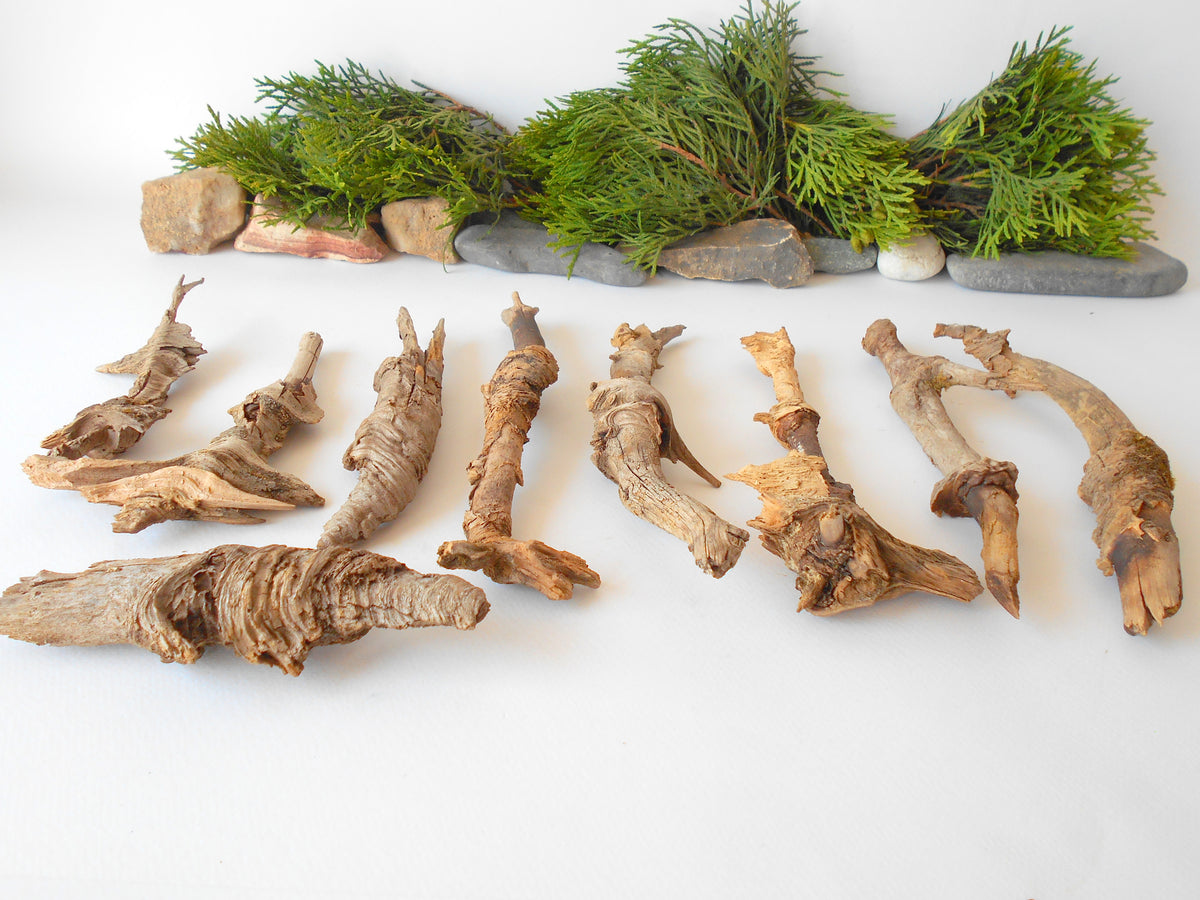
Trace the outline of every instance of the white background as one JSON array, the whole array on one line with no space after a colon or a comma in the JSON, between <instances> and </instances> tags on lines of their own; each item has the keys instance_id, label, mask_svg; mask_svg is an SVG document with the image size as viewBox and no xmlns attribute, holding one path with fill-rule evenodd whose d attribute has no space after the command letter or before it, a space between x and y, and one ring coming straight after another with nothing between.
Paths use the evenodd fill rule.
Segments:
<instances>
[{"instance_id":1,"label":"white background","mask_svg":"<svg viewBox=\"0 0 1200 900\"><path fill-rule=\"evenodd\" d=\"M939 320L1011 329L1015 349L1055 361L1098 383L1173 459L1185 589L1197 583L1196 288L1158 299L1059 298L966 292L945 278L903 285L869 274L817 278L801 289L689 282L667 275L637 290L395 257L373 267L221 251L206 257L150 254L138 229L140 182L172 170L164 151L214 109L253 113L253 78L353 58L400 79L431 83L517 126L550 96L617 82L618 48L673 15L709 26L737 11L732 3L654 0L573 6L536 3L216 3L5 4L0 39L0 136L3 455L0 471L0 587L41 570L75 571L101 559L171 555L229 542L311 544L354 482L339 457L374 400L369 381L380 360L396 352L395 310L406 303L424 340L440 316L447 318L446 416L432 468L414 504L367 546L433 572L437 544L458 536L467 490L464 466L480 449L483 384L511 344L498 315L514 289L541 311L540 324L563 369L531 431L514 531L584 555L605 584L559 603L467 573L487 590L493 610L475 631L374 632L356 644L316 650L298 680L215 647L195 666L164 665L139 648L48 649L0 638L0 883L8 896L194 896L1028 898L1195 897L1197 880L1199 614L1194 601L1146 638L1124 635L1116 583L1094 568L1093 516L1074 493L1087 449L1067 418L1046 398L950 391L951 412L978 450L1021 467L1022 620L1013 620L986 593L968 605L917 594L828 620L796 614L792 575L752 537L739 564L719 582L696 570L685 545L629 515L589 460L588 383L606 376L610 334L620 322L688 325L656 376L696 457L719 475L782 453L754 415L774 399L737 338L786 325L834 476L854 484L861 504L899 536L979 564L976 524L933 517L927 499L938 474L889 406L887 375L858 345L868 324L887 315L911 350L960 358L956 344L929 336ZM806 42L857 106L894 114L897 134L912 134L1003 67L1011 44L1058 24L1075 24L1074 47L1122 79L1113 91L1155 124L1158 247L1196 267L1195 7L1175 2L807 2L798 11ZM209 351L171 393L173 411L130 454L160 459L198 446L229 424L224 410L286 371L302 331L320 331L326 346L316 379L325 422L298 430L272 462L312 483L330 504L246 527L170 522L134 536L110 533L111 509L28 485L17 465L80 407L126 391L128 380L92 369L142 345L180 274L205 278L180 313ZM667 477L737 523L758 513L754 491L730 481L718 490L670 464Z\"/></svg>"}]
</instances>

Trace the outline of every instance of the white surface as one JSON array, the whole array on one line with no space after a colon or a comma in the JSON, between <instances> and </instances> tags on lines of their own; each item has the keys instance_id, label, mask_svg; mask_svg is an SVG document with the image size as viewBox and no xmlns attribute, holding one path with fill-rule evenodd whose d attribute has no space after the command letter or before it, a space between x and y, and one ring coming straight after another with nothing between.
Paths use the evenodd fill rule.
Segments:
<instances>
[{"instance_id":1,"label":"white surface","mask_svg":"<svg viewBox=\"0 0 1200 900\"><path fill-rule=\"evenodd\" d=\"M316 650L299 680L214 648L196 666L165 666L140 648L54 649L0 639L0 882L12 896L794 897L1101 898L1196 896L1198 615L1195 600L1146 639L1124 635L1116 583L1095 570L1091 513L1074 494L1086 447L1058 408L1041 398L950 392L954 417L980 450L1021 467L1022 620L1014 621L986 594L969 605L915 595L829 620L794 613L793 577L753 539L738 565L719 582L695 569L685 545L630 516L589 461L588 383L606 375L609 336L619 322L688 325L656 378L697 458L719 475L781 453L754 414L772 403L770 387L737 342L744 333L788 327L834 475L855 485L860 503L900 536L979 564L975 523L934 518L926 504L937 474L889 406L886 373L858 344L875 317L892 317L910 349L959 357L956 344L929 337L938 320L1011 328L1014 346L1092 378L1170 453L1178 481L1175 522L1184 547L1184 589L1197 584L1196 288L1151 301L968 293L945 279L903 285L866 273L787 291L663 278L634 290L399 258L372 267L223 251L201 258L150 255L137 228L141 181L171 170L162 150L215 109L252 113L252 78L349 58L446 89L516 125L548 96L616 81L618 48L672 14L713 25L734 3L610 2L593 11L514 0L454 6L247 4L7 4L0 44L2 242L4 457L0 472L0 583L46 568L72 572L100 559L170 555L226 542L310 544L353 483L339 457L373 400L371 373L396 347L392 321L406 303L424 340L440 315L448 319L446 417L431 471L413 506L368 546L433 572L437 544L458 536L467 490L464 468L481 443L482 385L510 345L498 315L515 289L533 306L563 370L534 425L515 511L516 532L584 555L605 583L557 605L528 590L489 585L492 614L474 631L375 632L354 645ZM1156 125L1159 247L1195 266L1198 126L1184 100L1194 86L1195 7L1158 0L1137 5L1074 2L851 4L811 0L798 11L810 43L858 105L893 113L908 134L1001 69L1011 44L1056 24L1075 23L1075 46L1123 79L1115 90ZM109 532L112 509L28 485L17 464L81 406L125 391L128 380L91 371L143 342L180 274L205 277L180 314L209 352L171 394L172 413L131 453L153 459L196 447L227 425L226 408L285 372L303 330L319 330L326 344L316 381L326 421L297 431L273 461L311 482L330 503L243 528L171 522L130 537ZM754 491L732 482L715 491L676 465L668 477L737 523L758 513Z\"/></svg>"}]
</instances>

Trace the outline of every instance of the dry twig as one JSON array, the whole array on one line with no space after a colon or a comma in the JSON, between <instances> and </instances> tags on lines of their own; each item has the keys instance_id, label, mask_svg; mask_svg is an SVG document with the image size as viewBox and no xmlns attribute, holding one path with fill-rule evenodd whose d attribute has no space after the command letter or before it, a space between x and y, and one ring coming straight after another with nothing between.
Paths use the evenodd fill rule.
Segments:
<instances>
[{"instance_id":1,"label":"dry twig","mask_svg":"<svg viewBox=\"0 0 1200 900\"><path fill-rule=\"evenodd\" d=\"M172 519L204 519L244 525L264 521L246 511L290 509L297 505L320 506L325 501L301 479L268 466L266 458L279 449L294 423L318 423L324 415L317 403L311 378L323 343L319 335L307 332L290 371L283 380L253 392L229 412L237 424L214 438L207 447L167 461L138 461L91 459L68 460L43 456L30 456L22 465L33 483L46 488L78 490L87 501L120 505L112 529L117 532L137 532L153 524Z\"/></svg>"},{"instance_id":2,"label":"dry twig","mask_svg":"<svg viewBox=\"0 0 1200 900\"><path fill-rule=\"evenodd\" d=\"M1090 453L1079 489L1080 497L1094 509L1098 523L1093 537L1101 553L1096 565L1108 576L1116 572L1122 603L1125 630L1131 634L1145 634L1153 621L1161 623L1180 609L1182 598L1179 543L1171 522L1174 484L1166 454L1154 441L1140 432L1108 396L1086 380L1051 363L1017 353L1008 345L1008 331L990 332L972 325L937 325L934 335L960 338L967 352L981 361L995 377L982 385L1012 394L1018 390L1043 391L1066 412L1086 440Z\"/></svg>"},{"instance_id":3,"label":"dry twig","mask_svg":"<svg viewBox=\"0 0 1200 900\"><path fill-rule=\"evenodd\" d=\"M83 457L108 458L121 454L139 440L148 428L171 411L164 406L169 389L179 377L191 370L204 349L192 336L190 327L175 320L182 298L192 289L203 283L203 279L185 284L182 276L172 292L172 301L155 330L142 348L112 363L98 367L98 371L115 374L132 374L137 378L127 394L88 407L80 411L71 422L45 438L40 445L54 456L72 459Z\"/></svg>"},{"instance_id":4,"label":"dry twig","mask_svg":"<svg viewBox=\"0 0 1200 900\"><path fill-rule=\"evenodd\" d=\"M482 590L452 575L422 575L392 559L365 551L343 548L312 550L278 546L254 547L226 544L204 552L175 557L99 562L80 573L62 574L44 571L8 588L0 599L0 633L37 644L88 646L130 643L159 654L164 662L192 663L199 659L207 645L226 645L251 662L273 665L297 676L312 646L356 641L374 627L398 629L443 624L469 630L488 613L488 604Z\"/></svg>"},{"instance_id":5,"label":"dry twig","mask_svg":"<svg viewBox=\"0 0 1200 900\"><path fill-rule=\"evenodd\" d=\"M764 505L760 516L748 523L760 531L763 544L797 574L796 587L800 592L799 608L820 615L829 615L917 590L968 602L983 590L974 572L954 556L900 541L880 526L855 502L852 486L833 480L818 442L819 413L805 402L794 363L794 349L784 328L774 333L758 333L741 339L763 373L772 378L777 402L769 412L757 414L754 419L768 425L776 439L789 450L788 455L764 466L747 466L729 477L757 488Z\"/></svg>"},{"instance_id":6,"label":"dry twig","mask_svg":"<svg viewBox=\"0 0 1200 900\"><path fill-rule=\"evenodd\" d=\"M910 353L898 339L893 322L882 318L871 325L862 343L865 350L881 360L892 381L891 403L944 477L934 488L930 508L939 515L974 518L980 526L983 540L982 554L987 587L1000 604L1015 617L1019 616L1019 599L1016 586L1019 578L1016 529L1018 520L1015 464L985 458L971 447L952 422L942 402L941 392L954 385L995 388L995 380L986 374L938 356L923 357Z\"/></svg>"},{"instance_id":7,"label":"dry twig","mask_svg":"<svg viewBox=\"0 0 1200 900\"><path fill-rule=\"evenodd\" d=\"M343 458L344 467L361 475L342 507L327 522L317 547L352 544L369 537L382 524L393 520L411 502L427 470L436 442L442 418L441 392L443 368L444 320L439 320L427 349L421 350L408 309L401 307L396 323L404 346L402 355L385 359L376 372L373 383L378 396L373 412L363 420Z\"/></svg>"},{"instance_id":8,"label":"dry twig","mask_svg":"<svg viewBox=\"0 0 1200 900\"><path fill-rule=\"evenodd\" d=\"M618 485L620 499L629 511L686 542L701 570L720 578L736 563L750 534L719 517L708 507L671 486L662 475L661 458L681 462L716 488L721 482L698 463L677 433L666 398L649 383L664 345L683 332L683 326L673 326L652 332L643 324L634 329L622 323L611 341L617 352L611 356L610 380L593 384L587 404L594 417L593 462L603 474Z\"/></svg>"},{"instance_id":9,"label":"dry twig","mask_svg":"<svg viewBox=\"0 0 1200 900\"><path fill-rule=\"evenodd\" d=\"M514 347L501 362L490 382L482 387L485 398L485 441L479 456L468 467L471 490L463 527L467 540L442 543L437 553L440 566L481 571L497 583L529 585L553 600L572 597L574 585L598 588L601 579L580 557L537 541L519 541L512 538L512 504L516 486L524 483L520 462L530 427L538 411L542 392L558 378L558 364L544 343L535 319L538 308L525 306L514 291L513 306L501 315L512 332Z\"/></svg>"}]
</instances>

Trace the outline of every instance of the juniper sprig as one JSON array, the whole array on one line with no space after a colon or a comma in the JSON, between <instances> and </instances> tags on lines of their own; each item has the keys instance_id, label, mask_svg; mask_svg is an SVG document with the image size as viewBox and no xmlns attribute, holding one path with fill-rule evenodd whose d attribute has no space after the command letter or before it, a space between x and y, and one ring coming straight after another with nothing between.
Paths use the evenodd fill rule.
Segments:
<instances>
[{"instance_id":1,"label":"juniper sprig","mask_svg":"<svg viewBox=\"0 0 1200 900\"><path fill-rule=\"evenodd\" d=\"M370 214L390 201L435 195L450 201L449 218L455 225L474 212L500 209L505 181L503 151L506 135L491 117L419 84L413 91L350 61L337 67L320 64L312 77L290 73L282 79L258 78L258 101L269 105L263 118L222 117L210 108L211 121L201 126L191 138L180 138L171 154L180 169L211 166L227 171L249 191L278 201L280 220L301 224L316 216L362 228Z\"/></svg>"},{"instance_id":2,"label":"juniper sprig","mask_svg":"<svg viewBox=\"0 0 1200 900\"><path fill-rule=\"evenodd\" d=\"M1014 47L1005 70L977 95L937 121L909 143L913 165L930 179L930 186L917 200L929 216L932 230L947 248L993 258L1003 251L1054 249L1096 256L1129 256L1127 241L1151 238L1149 196L1162 193L1149 171L1154 155L1148 148L1144 129L1151 123L1135 117L1106 91L1117 79L1097 77L1095 61L1085 65L1082 55L1068 48L1068 28L1054 28L1031 48L1024 42Z\"/></svg>"}]
</instances>

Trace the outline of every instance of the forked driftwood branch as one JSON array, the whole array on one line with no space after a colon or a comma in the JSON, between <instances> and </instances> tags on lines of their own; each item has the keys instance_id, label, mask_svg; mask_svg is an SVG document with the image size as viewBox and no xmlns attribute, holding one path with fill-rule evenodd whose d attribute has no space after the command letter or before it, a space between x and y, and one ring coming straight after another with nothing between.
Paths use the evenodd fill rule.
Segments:
<instances>
[{"instance_id":1,"label":"forked driftwood branch","mask_svg":"<svg viewBox=\"0 0 1200 900\"><path fill-rule=\"evenodd\" d=\"M318 423L323 416L311 380L322 346L321 336L310 332L304 336L290 371L283 380L253 392L229 412L236 424L213 439L207 447L166 461L137 461L94 459L69 460L44 456L30 456L22 466L33 483L43 487L79 491L86 500L121 506L113 522L114 532L136 532L164 520L199 519L241 524L262 522L250 511L290 509L298 505L321 506L325 501L301 479L270 467L265 460L278 449L295 423Z\"/></svg>"},{"instance_id":2,"label":"forked driftwood branch","mask_svg":"<svg viewBox=\"0 0 1200 900\"><path fill-rule=\"evenodd\" d=\"M501 362L490 382L482 387L485 398L485 439L480 455L467 467L471 490L463 527L466 540L442 543L437 553L440 566L481 571L496 583L529 585L551 599L571 598L575 585L597 588L601 579L580 556L556 549L538 540L520 541L512 538L512 504L516 486L524 483L520 461L532 422L538 411L542 392L558 378L557 361L545 346L535 319L538 308L524 305L514 291L512 307L504 311L502 319L512 332L514 348Z\"/></svg>"},{"instance_id":3,"label":"forked driftwood branch","mask_svg":"<svg viewBox=\"0 0 1200 900\"><path fill-rule=\"evenodd\" d=\"M374 389L379 393L373 411L363 420L342 460L346 469L359 472L359 480L340 509L327 522L317 547L352 544L369 537L382 524L394 520L414 497L432 457L442 418L441 394L444 365L444 320L439 320L426 350L420 347L409 311L401 306L396 324L404 347L401 355L385 359L374 375Z\"/></svg>"},{"instance_id":4,"label":"forked driftwood branch","mask_svg":"<svg viewBox=\"0 0 1200 900\"><path fill-rule=\"evenodd\" d=\"M98 367L99 372L136 375L135 383L125 395L92 405L80 411L70 423L47 436L40 444L51 455L71 459L83 457L109 458L119 455L139 441L148 428L170 412L165 403L170 388L179 377L192 370L198 357L207 351L193 338L190 327L176 321L179 305L189 291L203 283L203 279L185 284L182 276L173 290L171 303L155 330L142 348L112 363Z\"/></svg>"},{"instance_id":5,"label":"forked driftwood branch","mask_svg":"<svg viewBox=\"0 0 1200 900\"><path fill-rule=\"evenodd\" d=\"M794 348L784 328L774 333L760 332L741 339L762 373L772 379L777 401L767 413L757 414L754 419L768 425L776 439L789 451L786 456L765 465L750 465L729 477L758 489L763 503L762 515L748 523L760 531L763 545L797 574L796 587L800 594L799 609L826 616L913 591L923 591L967 602L983 591L973 570L952 555L902 542L880 526L855 502L852 486L833 480L818 440L819 413L805 401L794 363Z\"/></svg>"},{"instance_id":6,"label":"forked driftwood branch","mask_svg":"<svg viewBox=\"0 0 1200 900\"><path fill-rule=\"evenodd\" d=\"M1166 453L1151 439L1139 431L1110 398L1090 382L1054 364L1012 351L1007 339L1009 331L991 332L971 325L937 325L934 335L960 339L966 351L983 363L995 378L985 386L1012 394L1019 390L1044 392L1066 412L1086 440L1090 451L1079 490L1080 497L1093 508L1098 521L1093 537L1101 553L1096 565L1107 575L1117 574L1126 632L1145 635L1153 621L1159 624L1179 610L1182 600L1179 543L1171 522L1174 483Z\"/></svg>"},{"instance_id":7,"label":"forked driftwood branch","mask_svg":"<svg viewBox=\"0 0 1200 900\"><path fill-rule=\"evenodd\" d=\"M881 360L892 382L891 401L894 408L944 477L934 488L930 508L939 515L974 518L980 526L983 542L982 551L987 589L1013 617L1019 616L1016 486L1017 469L1013 463L986 458L972 448L951 421L940 396L945 389L957 385L985 388L1000 387L991 376L941 357L912 355L898 339L894 323L882 318L871 325L863 341L864 350Z\"/></svg>"},{"instance_id":8,"label":"forked driftwood branch","mask_svg":"<svg viewBox=\"0 0 1200 900\"><path fill-rule=\"evenodd\" d=\"M205 552L174 557L100 562L77 574L43 572L8 588L0 599L0 633L37 644L87 646L131 643L156 653L166 662L193 663L208 645L226 645L251 662L271 664L297 676L313 646L352 642L376 627L397 629L444 624L468 630L487 614L488 604L482 590L452 575L423 575L388 557L349 548L314 550L275 546L221 545Z\"/></svg>"},{"instance_id":9,"label":"forked driftwood branch","mask_svg":"<svg viewBox=\"0 0 1200 900\"><path fill-rule=\"evenodd\" d=\"M621 501L631 512L686 542L701 570L720 578L736 563L750 534L726 521L702 503L671 486L662 475L661 459L681 462L716 488L721 482L698 463L678 434L666 398L649 383L663 347L685 329L678 325L651 332L644 324L634 328L622 323L611 340L616 351L611 357L610 380L593 384L587 404L594 417L592 461L603 474L617 484Z\"/></svg>"}]
</instances>

